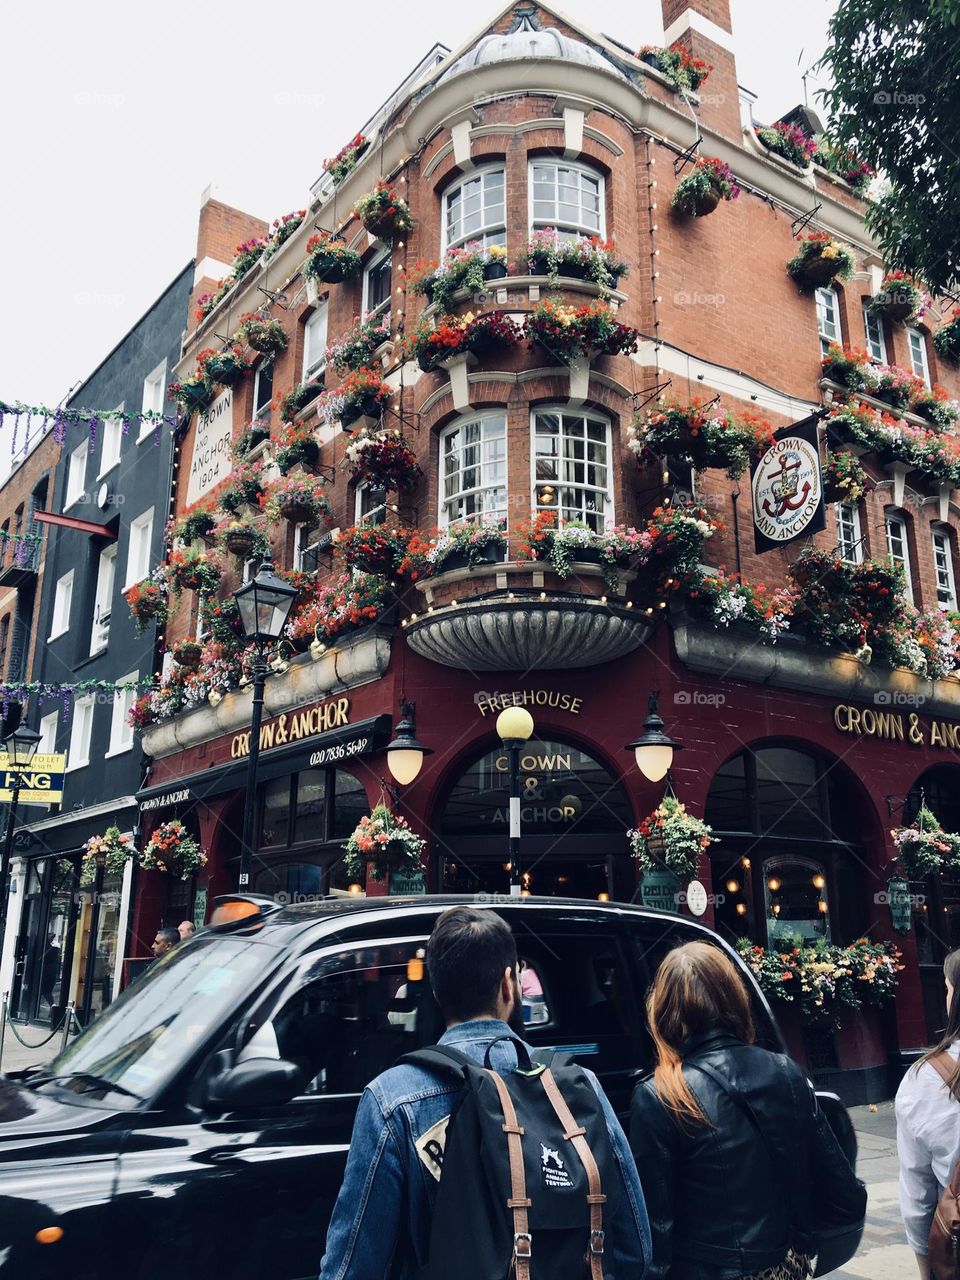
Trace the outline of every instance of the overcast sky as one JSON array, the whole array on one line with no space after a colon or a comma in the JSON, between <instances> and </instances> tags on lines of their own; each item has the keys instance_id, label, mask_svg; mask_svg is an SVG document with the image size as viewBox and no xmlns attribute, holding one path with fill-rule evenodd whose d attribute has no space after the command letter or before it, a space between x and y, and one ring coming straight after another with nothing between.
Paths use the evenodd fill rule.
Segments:
<instances>
[{"instance_id":1,"label":"overcast sky","mask_svg":"<svg viewBox=\"0 0 960 1280\"><path fill-rule=\"evenodd\" d=\"M455 48L499 10L495 0L477 4L432 0L370 0L352 7L289 0L284 4L171 0L148 8L125 0L54 1L49 4L8 4L0 23L4 62L0 85L3 125L0 214L4 285L0 310L0 399L56 404L74 383L84 380L193 255L200 194L212 182L221 198L266 219L303 205L325 157L335 153L384 100L435 41ZM732 0L739 82L759 95L758 118L772 120L804 99L800 74L821 56L833 0ZM633 47L661 41L662 25L658 0L566 0L557 7L571 19Z\"/></svg>"}]
</instances>

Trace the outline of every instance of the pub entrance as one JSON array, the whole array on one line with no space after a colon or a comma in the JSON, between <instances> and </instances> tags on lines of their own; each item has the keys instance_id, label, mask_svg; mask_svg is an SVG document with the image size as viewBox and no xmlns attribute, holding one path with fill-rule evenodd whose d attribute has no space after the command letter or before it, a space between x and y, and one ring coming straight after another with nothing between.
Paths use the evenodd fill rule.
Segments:
<instances>
[{"instance_id":1,"label":"pub entrance","mask_svg":"<svg viewBox=\"0 0 960 1280\"><path fill-rule=\"evenodd\" d=\"M625 834L635 821L625 788L606 766L577 744L559 739L533 739L528 742L521 756L522 883L525 894L630 900L636 892L636 877ZM442 892L508 894L511 874L509 859L509 765L502 747L498 745L474 758L456 777L439 807L437 876Z\"/></svg>"}]
</instances>

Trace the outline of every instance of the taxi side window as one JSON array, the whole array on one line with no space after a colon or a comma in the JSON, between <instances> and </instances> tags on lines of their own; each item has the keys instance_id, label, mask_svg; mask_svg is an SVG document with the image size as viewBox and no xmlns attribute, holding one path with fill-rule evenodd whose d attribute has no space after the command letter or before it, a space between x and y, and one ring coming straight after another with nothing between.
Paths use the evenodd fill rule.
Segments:
<instances>
[{"instance_id":1,"label":"taxi side window","mask_svg":"<svg viewBox=\"0 0 960 1280\"><path fill-rule=\"evenodd\" d=\"M359 1094L375 1076L393 1064L399 1056L426 1042L434 1028L433 1003L422 959L422 943L370 946L325 957L292 995L288 994L280 1006L245 1044L240 1057L278 1057L293 1062L301 1071L300 1095Z\"/></svg>"}]
</instances>

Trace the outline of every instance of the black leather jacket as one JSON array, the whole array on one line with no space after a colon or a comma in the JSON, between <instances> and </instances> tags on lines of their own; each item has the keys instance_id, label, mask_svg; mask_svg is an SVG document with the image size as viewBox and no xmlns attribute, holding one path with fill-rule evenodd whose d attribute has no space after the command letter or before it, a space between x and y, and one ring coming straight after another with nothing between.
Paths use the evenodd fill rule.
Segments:
<instances>
[{"instance_id":1,"label":"black leather jacket","mask_svg":"<svg viewBox=\"0 0 960 1280\"><path fill-rule=\"evenodd\" d=\"M683 1053L683 1075L712 1125L681 1126L657 1098L652 1077L642 1079L632 1099L631 1144L641 1179L653 1240L653 1264L645 1280L733 1280L780 1264L791 1244L814 1253L816 1231L850 1222L863 1215L867 1194L843 1155L802 1070L788 1058L741 1042L721 1028L691 1041ZM763 1139L732 1097L697 1065L707 1064L748 1101L763 1131Z\"/></svg>"}]
</instances>

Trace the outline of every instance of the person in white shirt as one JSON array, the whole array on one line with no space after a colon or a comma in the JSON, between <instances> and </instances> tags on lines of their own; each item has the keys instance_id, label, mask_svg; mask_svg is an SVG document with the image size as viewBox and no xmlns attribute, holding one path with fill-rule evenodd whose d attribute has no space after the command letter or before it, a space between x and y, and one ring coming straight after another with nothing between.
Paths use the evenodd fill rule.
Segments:
<instances>
[{"instance_id":1,"label":"person in white shirt","mask_svg":"<svg viewBox=\"0 0 960 1280\"><path fill-rule=\"evenodd\" d=\"M916 1255L921 1277L930 1280L931 1275L927 1255L929 1233L939 1196L949 1183L954 1167L960 1159L960 951L959 947L947 956L944 966L948 1013L947 1026L943 1036L904 1076L896 1096L897 1145L900 1169L899 1186L900 1207L908 1243ZM949 1082L945 1082L930 1060L944 1052L958 1062Z\"/></svg>"}]
</instances>

